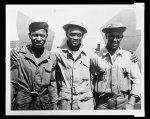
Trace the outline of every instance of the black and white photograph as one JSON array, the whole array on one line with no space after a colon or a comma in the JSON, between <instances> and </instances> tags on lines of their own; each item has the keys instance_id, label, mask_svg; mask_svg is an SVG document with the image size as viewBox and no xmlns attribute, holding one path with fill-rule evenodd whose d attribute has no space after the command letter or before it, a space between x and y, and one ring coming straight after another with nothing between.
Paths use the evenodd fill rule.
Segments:
<instances>
[{"instance_id":1,"label":"black and white photograph","mask_svg":"<svg viewBox=\"0 0 150 119\"><path fill-rule=\"evenodd\" d=\"M6 64L6 89L5 93L6 97L6 115L107 115L133 115L136 117L141 117L145 116L144 93L144 81L145 83L144 74L144 17L145 3L135 3L131 4L57 4L44 4L39 5L35 4L17 5L5 4L6 14Z\"/></svg>"}]
</instances>

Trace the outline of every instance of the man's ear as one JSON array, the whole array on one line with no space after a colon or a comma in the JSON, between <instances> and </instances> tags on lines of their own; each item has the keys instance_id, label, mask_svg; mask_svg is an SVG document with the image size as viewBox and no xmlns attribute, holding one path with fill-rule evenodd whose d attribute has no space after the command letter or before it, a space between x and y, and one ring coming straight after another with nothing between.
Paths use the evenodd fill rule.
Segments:
<instances>
[{"instance_id":1,"label":"man's ear","mask_svg":"<svg viewBox=\"0 0 150 119\"><path fill-rule=\"evenodd\" d=\"M105 38L107 39L108 38L108 34L106 32L105 34Z\"/></svg>"},{"instance_id":2,"label":"man's ear","mask_svg":"<svg viewBox=\"0 0 150 119\"><path fill-rule=\"evenodd\" d=\"M29 38L31 39L31 33L28 33Z\"/></svg>"},{"instance_id":3,"label":"man's ear","mask_svg":"<svg viewBox=\"0 0 150 119\"><path fill-rule=\"evenodd\" d=\"M66 31L66 37L68 37L68 31Z\"/></svg>"},{"instance_id":4,"label":"man's ear","mask_svg":"<svg viewBox=\"0 0 150 119\"><path fill-rule=\"evenodd\" d=\"M48 32L46 35L46 40L48 36Z\"/></svg>"}]
</instances>

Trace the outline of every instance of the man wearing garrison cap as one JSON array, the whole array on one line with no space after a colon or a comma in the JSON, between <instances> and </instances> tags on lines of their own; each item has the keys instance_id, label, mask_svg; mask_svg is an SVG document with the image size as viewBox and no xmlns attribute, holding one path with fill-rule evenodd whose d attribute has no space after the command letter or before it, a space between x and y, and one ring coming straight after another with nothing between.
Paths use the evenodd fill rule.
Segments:
<instances>
[{"instance_id":1,"label":"man wearing garrison cap","mask_svg":"<svg viewBox=\"0 0 150 119\"><path fill-rule=\"evenodd\" d=\"M96 104L95 109L99 110L110 109L126 109L126 110L130 109L134 109L134 104L140 100L140 85L141 75L137 62L136 63L131 61L130 59L132 54L128 51L124 50L120 47L120 43L123 39L123 32L125 32L127 28L120 23L118 22L114 22L107 24L102 30L105 34L106 39L108 40L106 46L102 50L97 53L100 57L106 61L107 66L102 70L100 72L95 78L94 83L94 98L96 102Z\"/></svg>"},{"instance_id":2,"label":"man wearing garrison cap","mask_svg":"<svg viewBox=\"0 0 150 119\"><path fill-rule=\"evenodd\" d=\"M45 49L44 45L46 41L48 34L48 24L45 22L32 22L29 26L29 37L31 40L31 44L28 44L24 46L18 48L19 50L17 53L17 58L19 59L12 58L15 52L11 51L11 109L14 110L51 110L56 109L57 91L56 87L55 74L56 57L51 53Z\"/></svg>"}]
</instances>

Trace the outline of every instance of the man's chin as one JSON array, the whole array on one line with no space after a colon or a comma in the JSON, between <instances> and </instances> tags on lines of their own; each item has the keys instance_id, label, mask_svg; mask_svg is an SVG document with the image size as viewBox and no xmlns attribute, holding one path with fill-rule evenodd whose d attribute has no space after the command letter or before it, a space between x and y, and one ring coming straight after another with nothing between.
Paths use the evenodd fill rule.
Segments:
<instances>
[{"instance_id":1,"label":"man's chin","mask_svg":"<svg viewBox=\"0 0 150 119\"><path fill-rule=\"evenodd\" d=\"M74 47L76 47L80 45L79 43L76 43L72 44Z\"/></svg>"},{"instance_id":2,"label":"man's chin","mask_svg":"<svg viewBox=\"0 0 150 119\"><path fill-rule=\"evenodd\" d=\"M115 50L119 48L116 46L112 46L112 50L113 49Z\"/></svg>"},{"instance_id":3,"label":"man's chin","mask_svg":"<svg viewBox=\"0 0 150 119\"><path fill-rule=\"evenodd\" d=\"M40 49L44 47L41 45L38 45L34 46L38 49Z\"/></svg>"}]
</instances>

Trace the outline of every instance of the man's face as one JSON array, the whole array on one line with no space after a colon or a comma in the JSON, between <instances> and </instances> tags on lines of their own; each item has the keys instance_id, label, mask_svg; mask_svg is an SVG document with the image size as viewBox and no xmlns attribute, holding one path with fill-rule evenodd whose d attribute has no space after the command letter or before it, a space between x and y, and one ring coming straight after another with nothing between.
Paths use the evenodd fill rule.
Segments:
<instances>
[{"instance_id":1,"label":"man's face","mask_svg":"<svg viewBox=\"0 0 150 119\"><path fill-rule=\"evenodd\" d=\"M44 45L46 41L48 35L44 29L40 29L31 33L29 33L29 36L31 40L33 46L39 49L44 47Z\"/></svg>"},{"instance_id":2,"label":"man's face","mask_svg":"<svg viewBox=\"0 0 150 119\"><path fill-rule=\"evenodd\" d=\"M81 43L82 38L83 36L83 32L80 28L76 27L71 27L73 28L69 28L68 31L67 35L68 39L68 41L71 45L75 47L80 45Z\"/></svg>"},{"instance_id":3,"label":"man's face","mask_svg":"<svg viewBox=\"0 0 150 119\"><path fill-rule=\"evenodd\" d=\"M123 37L123 32L119 31L112 31L107 34L108 43L107 41L107 46L112 49L118 49L120 43Z\"/></svg>"}]
</instances>

